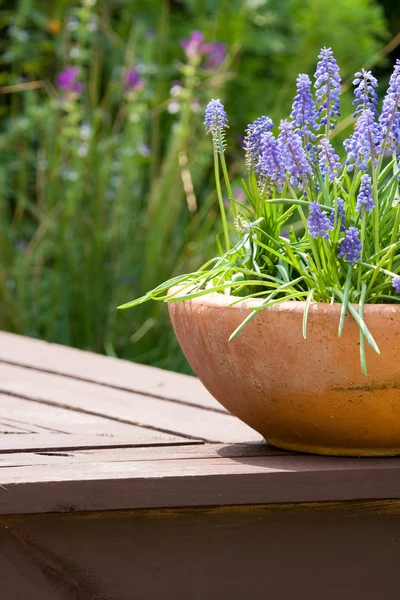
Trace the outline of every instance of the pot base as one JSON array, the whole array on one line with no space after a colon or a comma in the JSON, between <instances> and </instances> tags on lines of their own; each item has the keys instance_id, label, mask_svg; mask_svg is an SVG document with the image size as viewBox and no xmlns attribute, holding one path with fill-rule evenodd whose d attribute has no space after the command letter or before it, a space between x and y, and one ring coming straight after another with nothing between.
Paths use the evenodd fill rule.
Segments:
<instances>
[{"instance_id":1,"label":"pot base","mask_svg":"<svg viewBox=\"0 0 400 600\"><path fill-rule=\"evenodd\" d=\"M349 448L331 447L317 446L299 443L293 443L288 441L275 439L268 439L267 443L279 449L301 453L330 456L346 457L392 457L400 455L400 448Z\"/></svg>"}]
</instances>

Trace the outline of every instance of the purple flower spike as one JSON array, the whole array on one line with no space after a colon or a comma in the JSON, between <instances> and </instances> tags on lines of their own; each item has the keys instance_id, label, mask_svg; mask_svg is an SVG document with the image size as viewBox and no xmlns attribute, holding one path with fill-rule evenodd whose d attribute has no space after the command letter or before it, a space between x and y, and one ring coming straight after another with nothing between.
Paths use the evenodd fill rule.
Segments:
<instances>
[{"instance_id":1,"label":"purple flower spike","mask_svg":"<svg viewBox=\"0 0 400 600\"><path fill-rule=\"evenodd\" d=\"M392 281L392 285L395 290L397 294L400 294L400 276L395 276Z\"/></svg>"},{"instance_id":2,"label":"purple flower spike","mask_svg":"<svg viewBox=\"0 0 400 600\"><path fill-rule=\"evenodd\" d=\"M189 59L199 57L203 54L204 50L204 34L199 31L193 31L190 35L188 39L181 40L180 44Z\"/></svg>"},{"instance_id":3,"label":"purple flower spike","mask_svg":"<svg viewBox=\"0 0 400 600\"><path fill-rule=\"evenodd\" d=\"M346 230L344 238L339 242L339 246L338 257L344 259L353 266L360 258L362 249L362 245L360 239L360 235L359 231L356 227L352 226Z\"/></svg>"},{"instance_id":4,"label":"purple flower spike","mask_svg":"<svg viewBox=\"0 0 400 600\"><path fill-rule=\"evenodd\" d=\"M389 87L383 102L382 110L379 122L382 132L382 139L385 143L386 148L384 149L389 153L395 149L400 142L400 60L397 59L393 72L389 81Z\"/></svg>"},{"instance_id":5,"label":"purple flower spike","mask_svg":"<svg viewBox=\"0 0 400 600\"><path fill-rule=\"evenodd\" d=\"M286 170L290 184L294 187L304 187L304 181L312 172L310 164L302 144L301 136L293 130L293 124L283 119L279 127L280 131L278 138L278 148L280 152L281 158Z\"/></svg>"},{"instance_id":6,"label":"purple flower spike","mask_svg":"<svg viewBox=\"0 0 400 600\"><path fill-rule=\"evenodd\" d=\"M374 113L369 109L365 109L361 114L356 123L353 135L343 142L348 155L346 163L350 172L355 165L362 170L367 170L370 159L376 167L378 163L378 157L381 153L381 130L378 124L375 120Z\"/></svg>"},{"instance_id":7,"label":"purple flower spike","mask_svg":"<svg viewBox=\"0 0 400 600\"><path fill-rule=\"evenodd\" d=\"M335 152L333 147L327 138L323 137L318 145L319 151L318 157L320 169L323 177L329 177L329 181L333 181L338 177L341 166L340 162L339 157Z\"/></svg>"},{"instance_id":8,"label":"purple flower spike","mask_svg":"<svg viewBox=\"0 0 400 600\"><path fill-rule=\"evenodd\" d=\"M224 128L228 127L227 122L227 116L224 107L219 99L212 99L208 104L206 108L204 126L205 124L206 133L213 132L221 132Z\"/></svg>"},{"instance_id":9,"label":"purple flower spike","mask_svg":"<svg viewBox=\"0 0 400 600\"><path fill-rule=\"evenodd\" d=\"M214 68L218 68L224 61L226 57L226 48L225 44L218 42L214 43L208 43L203 45L203 52L208 55L208 58L205 67L210 69Z\"/></svg>"},{"instance_id":10,"label":"purple flower spike","mask_svg":"<svg viewBox=\"0 0 400 600\"><path fill-rule=\"evenodd\" d=\"M374 198L373 200L372 183L371 178L368 174L364 174L361 178L361 182L359 192L357 198L356 210L360 212L363 208L368 212L372 210L375 205Z\"/></svg>"},{"instance_id":11,"label":"purple flower spike","mask_svg":"<svg viewBox=\"0 0 400 600\"><path fill-rule=\"evenodd\" d=\"M130 92L144 88L144 82L142 78L136 69L132 68L126 71L124 79L124 86L125 92Z\"/></svg>"},{"instance_id":12,"label":"purple flower spike","mask_svg":"<svg viewBox=\"0 0 400 600\"><path fill-rule=\"evenodd\" d=\"M78 94L82 92L83 88L83 84L77 80L79 73L79 69L76 67L68 67L56 76L56 84L58 88L63 90L67 92L72 92Z\"/></svg>"},{"instance_id":13,"label":"purple flower spike","mask_svg":"<svg viewBox=\"0 0 400 600\"><path fill-rule=\"evenodd\" d=\"M247 127L244 143L244 147L246 154L246 164L250 170L257 165L262 153L262 146L261 139L263 134L273 129L273 121L268 116L262 116Z\"/></svg>"},{"instance_id":14,"label":"purple flower spike","mask_svg":"<svg viewBox=\"0 0 400 600\"><path fill-rule=\"evenodd\" d=\"M310 204L309 211L310 209L308 221L309 232L312 237L315 238L321 237L327 240L329 239L328 232L333 229L333 225L328 218L325 212L323 212L320 204L316 200Z\"/></svg>"},{"instance_id":15,"label":"purple flower spike","mask_svg":"<svg viewBox=\"0 0 400 600\"><path fill-rule=\"evenodd\" d=\"M337 206L337 211L332 211L329 219L333 230L335 223L335 212L337 212L337 224L341 223L340 224L340 231L343 233L346 229L346 212L344 204L344 200L342 198L338 198L336 202Z\"/></svg>"},{"instance_id":16,"label":"purple flower spike","mask_svg":"<svg viewBox=\"0 0 400 600\"><path fill-rule=\"evenodd\" d=\"M297 93L294 100L290 117L294 122L295 127L303 134L312 140L315 140L315 134L312 133L311 128L318 130L317 120L316 122L317 116L316 106L311 91L311 81L308 75L304 74L300 74L297 79Z\"/></svg>"},{"instance_id":17,"label":"purple flower spike","mask_svg":"<svg viewBox=\"0 0 400 600\"><path fill-rule=\"evenodd\" d=\"M339 73L339 68L330 48L323 48L318 56L319 60L315 74L315 83L317 102L319 104L318 113L318 117L322 117L320 121L321 125L327 125L331 129L335 128L336 121L335 117L341 116L340 109L340 102L341 80Z\"/></svg>"},{"instance_id":18,"label":"purple flower spike","mask_svg":"<svg viewBox=\"0 0 400 600\"><path fill-rule=\"evenodd\" d=\"M269 131L261 135L262 152L255 171L260 174L262 180L269 178L271 182L275 184L278 190L281 191L285 178L285 169L277 141L273 134Z\"/></svg>"},{"instance_id":19,"label":"purple flower spike","mask_svg":"<svg viewBox=\"0 0 400 600\"><path fill-rule=\"evenodd\" d=\"M355 98L353 102L356 107L353 117L357 117L362 111L368 108L376 115L378 114L376 107L378 100L378 96L375 89L378 85L377 81L370 71L366 71L362 68L361 72L356 72L353 84L356 86L354 92Z\"/></svg>"}]
</instances>

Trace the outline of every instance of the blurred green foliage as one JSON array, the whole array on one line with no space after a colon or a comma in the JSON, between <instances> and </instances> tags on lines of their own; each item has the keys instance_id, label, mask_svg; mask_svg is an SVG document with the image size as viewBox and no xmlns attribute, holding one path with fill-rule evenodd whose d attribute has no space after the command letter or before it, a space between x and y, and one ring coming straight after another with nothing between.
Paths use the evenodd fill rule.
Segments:
<instances>
[{"instance_id":1,"label":"blurred green foliage","mask_svg":"<svg viewBox=\"0 0 400 600\"><path fill-rule=\"evenodd\" d=\"M224 99L231 124L230 134L238 146L247 123L264 113L278 120L291 104L297 72L312 72L320 46L332 46L347 80L357 68L377 63L388 34L382 11L375 0L130 0L4 0L0 5L0 112L3 122L0 145L0 328L177 370L188 370L175 340L164 308L146 304L133 311L116 312L116 305L142 294L173 274L198 267L214 251L216 203L211 171L211 142L203 136L202 111L211 96ZM225 42L229 56L217 70L190 69L179 42L194 30L203 31L208 42ZM85 88L82 98L65 103L53 84L56 74L71 63L80 67ZM124 70L138 65L146 86L132 97L123 91ZM242 156L236 149L229 157L231 173L239 178L243 169ZM176 98L170 93L175 80L182 82Z\"/></svg>"}]
</instances>

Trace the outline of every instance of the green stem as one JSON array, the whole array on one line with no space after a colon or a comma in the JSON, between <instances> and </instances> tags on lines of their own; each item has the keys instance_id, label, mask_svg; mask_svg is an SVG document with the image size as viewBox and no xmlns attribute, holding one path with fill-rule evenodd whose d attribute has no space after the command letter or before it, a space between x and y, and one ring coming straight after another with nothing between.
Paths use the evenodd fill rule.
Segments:
<instances>
[{"instance_id":1,"label":"green stem","mask_svg":"<svg viewBox=\"0 0 400 600\"><path fill-rule=\"evenodd\" d=\"M237 209L234 201L233 200L233 195L231 187L228 173L225 158L224 152L222 151L220 153L220 157L222 169L226 187L231 204L234 216L236 217L237 215ZM222 145L222 139L221 141L221 147Z\"/></svg>"},{"instance_id":2,"label":"green stem","mask_svg":"<svg viewBox=\"0 0 400 600\"><path fill-rule=\"evenodd\" d=\"M225 244L225 248L227 252L230 250L230 243L228 230L225 209L223 201L222 193L221 188L219 170L219 165L218 150L214 145L214 162L215 178L217 193L218 200L221 214Z\"/></svg>"},{"instance_id":3,"label":"green stem","mask_svg":"<svg viewBox=\"0 0 400 600\"><path fill-rule=\"evenodd\" d=\"M372 162L372 167L373 190L373 196L375 203L373 210L373 216L374 238L374 245L375 253L379 252L380 248L380 241L379 236L380 238L379 225L379 215L378 192L378 186L376 168Z\"/></svg>"},{"instance_id":4,"label":"green stem","mask_svg":"<svg viewBox=\"0 0 400 600\"><path fill-rule=\"evenodd\" d=\"M362 212L361 234L361 244L362 246L360 260L364 260L364 248L365 242L366 220L366 211L365 207L363 207ZM360 266L358 274L358 289L359 289L361 285L361 281L362 271L361 266Z\"/></svg>"}]
</instances>

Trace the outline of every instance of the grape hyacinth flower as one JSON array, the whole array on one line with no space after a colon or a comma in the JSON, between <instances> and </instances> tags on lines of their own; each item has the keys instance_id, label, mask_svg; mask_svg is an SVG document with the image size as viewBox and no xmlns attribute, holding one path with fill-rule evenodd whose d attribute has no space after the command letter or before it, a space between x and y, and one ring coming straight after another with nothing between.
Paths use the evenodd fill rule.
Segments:
<instances>
[{"instance_id":1,"label":"grape hyacinth flower","mask_svg":"<svg viewBox=\"0 0 400 600\"><path fill-rule=\"evenodd\" d=\"M338 177L341 166L340 162L339 157L335 152L333 147L327 138L323 137L320 141L318 146L319 150L318 156L319 162L319 166L323 177L329 177L329 181L333 181Z\"/></svg>"},{"instance_id":2,"label":"grape hyacinth flower","mask_svg":"<svg viewBox=\"0 0 400 600\"><path fill-rule=\"evenodd\" d=\"M341 116L340 109L340 103L341 79L339 73L339 68L332 52L331 48L323 48L318 56L319 60L315 74L315 83L317 103L319 106L317 114L321 118L320 123L326 126L327 130L334 129L336 122L335 117Z\"/></svg>"},{"instance_id":3,"label":"grape hyacinth flower","mask_svg":"<svg viewBox=\"0 0 400 600\"><path fill-rule=\"evenodd\" d=\"M333 229L335 225L335 212L337 215L337 224L340 223L340 232L345 232L346 228L346 212L344 204L344 200L341 198L336 199L336 205L337 207L335 211L332 211L329 220L331 224Z\"/></svg>"},{"instance_id":4,"label":"grape hyacinth flower","mask_svg":"<svg viewBox=\"0 0 400 600\"><path fill-rule=\"evenodd\" d=\"M311 80L307 74L300 74L297 79L297 93L294 100L290 117L293 121L296 128L308 139L315 140L315 134L311 132L311 128L316 130L318 129L317 120L317 112L315 103L311 91Z\"/></svg>"},{"instance_id":5,"label":"grape hyacinth flower","mask_svg":"<svg viewBox=\"0 0 400 600\"><path fill-rule=\"evenodd\" d=\"M362 249L362 245L360 239L360 235L359 231L356 227L352 226L346 230L344 238L339 242L339 246L338 257L343 259L353 266L360 258Z\"/></svg>"},{"instance_id":6,"label":"grape hyacinth flower","mask_svg":"<svg viewBox=\"0 0 400 600\"><path fill-rule=\"evenodd\" d=\"M377 81L370 71L366 71L362 68L361 72L356 73L353 83L356 87L354 91L355 98L353 103L356 107L353 117L357 117L362 111L368 108L376 115L378 114L376 107L378 100L378 96L375 89L378 85Z\"/></svg>"},{"instance_id":7,"label":"grape hyacinth flower","mask_svg":"<svg viewBox=\"0 0 400 600\"><path fill-rule=\"evenodd\" d=\"M359 192L357 198L356 210L360 212L363 207L368 212L372 210L375 204L373 197L371 177L367 174L363 174L361 178L361 182Z\"/></svg>"},{"instance_id":8,"label":"grape hyacinth flower","mask_svg":"<svg viewBox=\"0 0 400 600\"><path fill-rule=\"evenodd\" d=\"M214 146L217 151L222 154L224 150L224 129L228 127L227 120L227 116L223 105L219 99L212 99L207 105L205 113L205 119L204 123L206 132L212 134Z\"/></svg>"},{"instance_id":9,"label":"grape hyacinth flower","mask_svg":"<svg viewBox=\"0 0 400 600\"><path fill-rule=\"evenodd\" d=\"M261 140L262 134L272 130L273 126L272 120L266 116L262 116L251 124L249 124L246 130L246 134L243 146L245 150L245 157L246 164L249 169L255 168L259 160L262 153L262 147Z\"/></svg>"},{"instance_id":10,"label":"grape hyacinth flower","mask_svg":"<svg viewBox=\"0 0 400 600\"><path fill-rule=\"evenodd\" d=\"M282 158L277 141L272 132L268 131L262 135L261 138L262 152L260 158L256 167L255 172L259 174L262 180L269 178L271 182L275 184L279 192L282 191L282 187L285 180L285 167L283 163Z\"/></svg>"},{"instance_id":11,"label":"grape hyacinth flower","mask_svg":"<svg viewBox=\"0 0 400 600\"><path fill-rule=\"evenodd\" d=\"M295 132L293 128L293 124L286 120L282 120L279 127L280 131L277 142L283 164L288 175L288 180L293 187L298 187L303 188L307 178L311 173L311 167L303 146L300 134Z\"/></svg>"},{"instance_id":12,"label":"grape hyacinth flower","mask_svg":"<svg viewBox=\"0 0 400 600\"><path fill-rule=\"evenodd\" d=\"M320 204L316 200L310 204L309 209L308 225L310 235L314 238L322 237L327 240L329 239L328 232L333 229L333 225L328 218L325 212L323 212Z\"/></svg>"},{"instance_id":13,"label":"grape hyacinth flower","mask_svg":"<svg viewBox=\"0 0 400 600\"><path fill-rule=\"evenodd\" d=\"M392 281L392 285L395 290L397 294L400 294L400 276L395 276Z\"/></svg>"},{"instance_id":14,"label":"grape hyacinth flower","mask_svg":"<svg viewBox=\"0 0 400 600\"><path fill-rule=\"evenodd\" d=\"M144 83L142 78L136 69L131 68L126 71L124 78L124 86L125 92L132 92L144 88Z\"/></svg>"},{"instance_id":15,"label":"grape hyacinth flower","mask_svg":"<svg viewBox=\"0 0 400 600\"><path fill-rule=\"evenodd\" d=\"M382 137L385 148L382 150L388 153L394 150L400 142L400 60L397 59L394 69L389 81L389 86L383 102L382 110L379 122L382 132Z\"/></svg>"},{"instance_id":16,"label":"grape hyacinth flower","mask_svg":"<svg viewBox=\"0 0 400 600\"><path fill-rule=\"evenodd\" d=\"M348 154L346 163L350 172L355 166L362 170L367 170L370 159L375 167L378 163L378 157L381 153L381 131L379 125L375 120L374 113L369 109L365 109L361 114L356 123L354 128L354 132L351 137L344 141L344 146Z\"/></svg>"},{"instance_id":17,"label":"grape hyacinth flower","mask_svg":"<svg viewBox=\"0 0 400 600\"><path fill-rule=\"evenodd\" d=\"M65 69L56 76L56 84L58 88L67 92L76 94L80 94L83 89L83 83L76 81L79 75L79 71L78 67L68 67Z\"/></svg>"}]
</instances>

